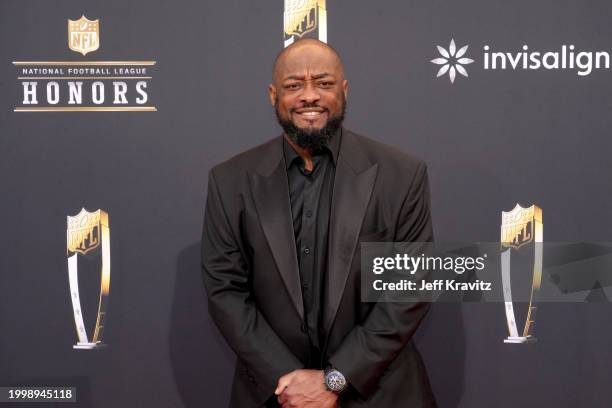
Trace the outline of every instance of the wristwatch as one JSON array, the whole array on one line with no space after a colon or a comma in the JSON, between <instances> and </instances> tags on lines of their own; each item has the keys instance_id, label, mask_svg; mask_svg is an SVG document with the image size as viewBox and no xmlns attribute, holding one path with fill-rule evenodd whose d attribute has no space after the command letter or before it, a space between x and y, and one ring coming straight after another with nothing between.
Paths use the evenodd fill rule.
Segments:
<instances>
[{"instance_id":1,"label":"wristwatch","mask_svg":"<svg viewBox=\"0 0 612 408\"><path fill-rule=\"evenodd\" d=\"M328 391L334 392L338 394L342 393L347 387L347 383L346 379L343 374L334 368L329 364L324 370L324 383L326 386Z\"/></svg>"}]
</instances>

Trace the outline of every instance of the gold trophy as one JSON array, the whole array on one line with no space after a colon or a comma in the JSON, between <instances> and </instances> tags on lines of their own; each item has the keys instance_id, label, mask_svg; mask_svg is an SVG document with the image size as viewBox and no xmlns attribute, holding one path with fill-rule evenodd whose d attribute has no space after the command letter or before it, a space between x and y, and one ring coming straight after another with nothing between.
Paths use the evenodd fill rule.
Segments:
<instances>
[{"instance_id":1,"label":"gold trophy","mask_svg":"<svg viewBox=\"0 0 612 408\"><path fill-rule=\"evenodd\" d=\"M306 37L306 36L316 38L323 42L327 43L327 21L326 0L285 0L284 5L284 47L288 46L298 39Z\"/></svg>"},{"instance_id":2,"label":"gold trophy","mask_svg":"<svg viewBox=\"0 0 612 408\"><path fill-rule=\"evenodd\" d=\"M501 264L503 291L509 335L503 342L508 343L526 343L535 342L534 330L537 296L541 285L542 273L543 251L542 245L543 235L542 210L535 205L523 209L518 203L511 212L502 212L501 237ZM533 272L531 280L531 293L524 327L520 336L517 326L511 287L511 253L532 242L534 243L534 251Z\"/></svg>"},{"instance_id":3,"label":"gold trophy","mask_svg":"<svg viewBox=\"0 0 612 408\"><path fill-rule=\"evenodd\" d=\"M75 323L78 340L77 344L72 347L76 349L95 349L103 346L102 339L109 293L110 281L110 239L109 218L107 213L100 209L94 212L88 212L84 207L77 216L67 216L67 252L69 283ZM96 319L92 338L88 336L83 316L78 279L78 253L84 255L95 250L101 246L101 269L100 288Z\"/></svg>"}]
</instances>

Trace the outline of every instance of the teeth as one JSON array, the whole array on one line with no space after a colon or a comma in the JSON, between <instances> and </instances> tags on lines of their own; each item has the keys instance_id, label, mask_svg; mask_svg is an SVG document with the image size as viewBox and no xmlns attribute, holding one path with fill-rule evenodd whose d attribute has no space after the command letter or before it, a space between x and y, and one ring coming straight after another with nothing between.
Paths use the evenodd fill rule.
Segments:
<instances>
[{"instance_id":1,"label":"teeth","mask_svg":"<svg viewBox=\"0 0 612 408\"><path fill-rule=\"evenodd\" d=\"M307 111L309 112L304 112L300 113L301 115L308 116L315 116L321 114L321 112L313 111Z\"/></svg>"}]
</instances>

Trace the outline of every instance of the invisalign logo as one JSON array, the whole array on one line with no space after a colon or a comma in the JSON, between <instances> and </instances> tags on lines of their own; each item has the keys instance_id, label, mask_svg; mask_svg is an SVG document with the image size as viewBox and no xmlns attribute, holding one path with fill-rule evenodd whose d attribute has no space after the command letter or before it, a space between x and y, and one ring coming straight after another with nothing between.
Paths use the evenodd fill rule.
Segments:
<instances>
[{"instance_id":1,"label":"invisalign logo","mask_svg":"<svg viewBox=\"0 0 612 408\"><path fill-rule=\"evenodd\" d=\"M562 45L555 51L545 51L531 50L528 45L523 45L520 51L497 51L487 44L483 46L483 70L574 70L578 76L588 76L596 69L610 69L610 51L577 51L575 45ZM447 49L438 45L436 46L440 56L430 61L436 65L441 65L437 72L438 78L448 74L450 80L453 84L458 73L465 77L469 77L465 65L472 64L474 60L465 56L468 44L458 49L452 38Z\"/></svg>"}]
</instances>

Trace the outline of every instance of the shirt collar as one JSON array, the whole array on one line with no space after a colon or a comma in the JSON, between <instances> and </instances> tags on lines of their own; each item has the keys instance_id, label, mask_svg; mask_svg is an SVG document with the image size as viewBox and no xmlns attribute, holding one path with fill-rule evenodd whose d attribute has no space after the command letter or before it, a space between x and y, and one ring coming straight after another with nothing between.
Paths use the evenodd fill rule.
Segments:
<instances>
[{"instance_id":1,"label":"shirt collar","mask_svg":"<svg viewBox=\"0 0 612 408\"><path fill-rule=\"evenodd\" d=\"M314 156L321 154L328 154L331 159L333 165L336 166L337 163L342 135L342 128L339 128L332 136L328 144L324 148L322 152L316 152ZM283 151L286 165L286 169L288 169L296 158L301 158L291 145L287 141L284 135L280 137L282 137L283 141Z\"/></svg>"}]
</instances>

